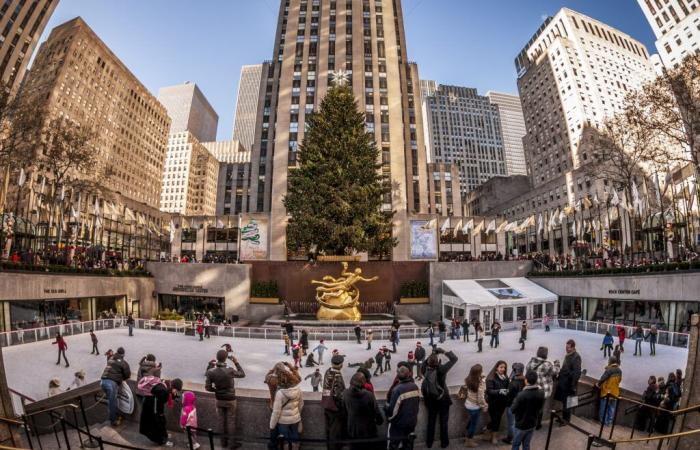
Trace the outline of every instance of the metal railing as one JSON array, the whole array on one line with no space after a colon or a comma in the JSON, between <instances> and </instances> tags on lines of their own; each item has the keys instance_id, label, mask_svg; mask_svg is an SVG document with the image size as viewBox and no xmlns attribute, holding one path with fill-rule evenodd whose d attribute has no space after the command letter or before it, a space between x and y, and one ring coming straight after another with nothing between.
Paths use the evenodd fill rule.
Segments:
<instances>
[{"instance_id":1,"label":"metal railing","mask_svg":"<svg viewBox=\"0 0 700 450\"><path fill-rule=\"evenodd\" d=\"M559 328L574 330L603 335L609 331L613 336L617 336L617 327L621 326L625 327L627 340L630 344L634 344L634 338L631 337L636 329L636 326L630 326L612 323L588 321L579 319L571 319L557 318ZM656 345L666 345L684 348L688 348L689 337L688 333L675 332L658 329ZM643 328L645 335L649 333L650 328Z\"/></svg>"},{"instance_id":2,"label":"metal railing","mask_svg":"<svg viewBox=\"0 0 700 450\"><path fill-rule=\"evenodd\" d=\"M126 328L126 318L118 318L69 323L45 327L17 330L0 333L0 346L9 346L55 339L59 331L64 337L88 333L90 329L97 331ZM282 340L285 330L281 327L248 327L225 325L209 325L207 335L234 338ZM615 336L617 324L572 319L552 318L549 326L603 335L608 330ZM134 329L157 330L167 332L194 334L197 326L196 322L152 319L135 319ZM351 328L314 327L307 330L309 340L352 341L357 338ZM656 344L687 348L688 342L688 334L663 330L658 330ZM416 327L402 326L399 330L399 339L429 339L426 326ZM374 341L388 340L391 332L389 326L372 327ZM516 329L522 321L501 322L502 331ZM542 319L527 319L529 329L544 328ZM633 343L631 335L635 327L625 326L629 342ZM297 341L301 338L301 327L296 327L293 339ZM439 335L436 327L433 340L438 341ZM450 338L451 334L448 326L445 337ZM365 340L364 330L361 339ZM644 329L646 333L650 329Z\"/></svg>"}]
</instances>

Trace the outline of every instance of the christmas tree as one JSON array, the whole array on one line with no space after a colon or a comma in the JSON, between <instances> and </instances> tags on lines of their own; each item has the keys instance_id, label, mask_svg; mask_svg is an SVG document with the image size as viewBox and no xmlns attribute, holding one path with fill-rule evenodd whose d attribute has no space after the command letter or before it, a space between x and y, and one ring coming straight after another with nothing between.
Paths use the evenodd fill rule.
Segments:
<instances>
[{"instance_id":1,"label":"christmas tree","mask_svg":"<svg viewBox=\"0 0 700 450\"><path fill-rule=\"evenodd\" d=\"M320 111L307 118L304 139L299 152L299 167L291 169L288 180L288 192L283 202L289 215L287 237L290 250L297 251L301 249L318 254L333 255L350 255L356 252L373 252L385 256L396 243L391 234L391 223L394 213L381 210L383 196L391 186L384 183L380 175L378 162L379 152L372 134L365 131L365 116L358 110L352 90L341 82L329 89L320 106Z\"/></svg>"}]
</instances>

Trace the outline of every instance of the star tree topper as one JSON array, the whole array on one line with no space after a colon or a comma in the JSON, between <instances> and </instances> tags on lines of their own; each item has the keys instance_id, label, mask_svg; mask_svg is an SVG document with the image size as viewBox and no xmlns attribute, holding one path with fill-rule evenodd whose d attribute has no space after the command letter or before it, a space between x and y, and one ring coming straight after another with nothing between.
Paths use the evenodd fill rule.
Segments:
<instances>
[{"instance_id":1,"label":"star tree topper","mask_svg":"<svg viewBox=\"0 0 700 450\"><path fill-rule=\"evenodd\" d=\"M344 69L338 69L340 70L330 72L330 77L334 85L340 86L344 86L349 82L350 72Z\"/></svg>"}]
</instances>

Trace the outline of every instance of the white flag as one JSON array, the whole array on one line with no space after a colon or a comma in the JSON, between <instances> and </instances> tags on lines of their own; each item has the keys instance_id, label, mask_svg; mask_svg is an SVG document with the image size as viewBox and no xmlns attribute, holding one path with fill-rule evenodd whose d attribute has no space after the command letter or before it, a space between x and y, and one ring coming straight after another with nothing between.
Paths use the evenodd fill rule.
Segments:
<instances>
[{"instance_id":1,"label":"white flag","mask_svg":"<svg viewBox=\"0 0 700 450\"><path fill-rule=\"evenodd\" d=\"M457 237L458 233L460 230L462 226L463 221L460 217L460 219L454 227L453 232L454 237Z\"/></svg>"},{"instance_id":2,"label":"white flag","mask_svg":"<svg viewBox=\"0 0 700 450\"><path fill-rule=\"evenodd\" d=\"M65 185L62 185L61 189L60 198L61 203L65 198Z\"/></svg>"},{"instance_id":3,"label":"white flag","mask_svg":"<svg viewBox=\"0 0 700 450\"><path fill-rule=\"evenodd\" d=\"M617 206L620 204L620 200L618 194L617 195L617 190L613 189L612 199L610 201L611 206Z\"/></svg>"},{"instance_id":4,"label":"white flag","mask_svg":"<svg viewBox=\"0 0 700 450\"><path fill-rule=\"evenodd\" d=\"M500 233L504 231L507 227L509 222L505 221L501 223L496 230L496 233Z\"/></svg>"},{"instance_id":5,"label":"white flag","mask_svg":"<svg viewBox=\"0 0 700 450\"><path fill-rule=\"evenodd\" d=\"M561 210L558 216L558 219L560 224L563 223L564 218L568 217L567 216L565 211L563 210Z\"/></svg>"},{"instance_id":6,"label":"white flag","mask_svg":"<svg viewBox=\"0 0 700 450\"><path fill-rule=\"evenodd\" d=\"M496 221L497 220L493 219L488 224L485 231L487 233L489 233L496 230Z\"/></svg>"},{"instance_id":7,"label":"white flag","mask_svg":"<svg viewBox=\"0 0 700 450\"><path fill-rule=\"evenodd\" d=\"M538 218L538 226L537 233L540 234L543 232L544 225L543 222L543 217L541 212L540 211Z\"/></svg>"},{"instance_id":8,"label":"white flag","mask_svg":"<svg viewBox=\"0 0 700 450\"><path fill-rule=\"evenodd\" d=\"M462 233L465 234L469 233L470 230L473 229L473 219L471 219L465 223L462 228Z\"/></svg>"},{"instance_id":9,"label":"white flag","mask_svg":"<svg viewBox=\"0 0 700 450\"><path fill-rule=\"evenodd\" d=\"M77 211L75 217L78 222L80 221L81 205L81 194L79 191L77 206Z\"/></svg>"},{"instance_id":10,"label":"white flag","mask_svg":"<svg viewBox=\"0 0 700 450\"><path fill-rule=\"evenodd\" d=\"M99 216L100 214L99 200L96 196L95 201L95 202L93 206L93 213L95 216Z\"/></svg>"},{"instance_id":11,"label":"white flag","mask_svg":"<svg viewBox=\"0 0 700 450\"><path fill-rule=\"evenodd\" d=\"M633 179L631 188L632 192L634 210L635 209L641 216L643 208L642 202L640 198L638 189L635 181Z\"/></svg>"},{"instance_id":12,"label":"white flag","mask_svg":"<svg viewBox=\"0 0 700 450\"><path fill-rule=\"evenodd\" d=\"M18 186L22 187L25 184L26 180L26 174L23 168L21 168L20 173L18 179Z\"/></svg>"},{"instance_id":13,"label":"white flag","mask_svg":"<svg viewBox=\"0 0 700 450\"><path fill-rule=\"evenodd\" d=\"M422 228L426 230L433 229L435 229L437 225L437 219L433 218L421 227Z\"/></svg>"},{"instance_id":14,"label":"white flag","mask_svg":"<svg viewBox=\"0 0 700 450\"><path fill-rule=\"evenodd\" d=\"M442 235L445 235L450 226L450 218L448 217L447 219L442 225L440 229Z\"/></svg>"}]
</instances>

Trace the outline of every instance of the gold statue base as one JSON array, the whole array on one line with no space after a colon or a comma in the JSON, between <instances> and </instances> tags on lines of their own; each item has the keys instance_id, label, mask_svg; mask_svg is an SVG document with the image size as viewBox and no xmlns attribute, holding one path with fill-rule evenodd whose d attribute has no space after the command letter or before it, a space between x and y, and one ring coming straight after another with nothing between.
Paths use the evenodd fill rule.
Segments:
<instances>
[{"instance_id":1,"label":"gold statue base","mask_svg":"<svg viewBox=\"0 0 700 450\"><path fill-rule=\"evenodd\" d=\"M347 321L360 321L362 317L360 310L357 306L349 308L337 309L331 309L324 306L320 306L317 312L317 320Z\"/></svg>"}]
</instances>

